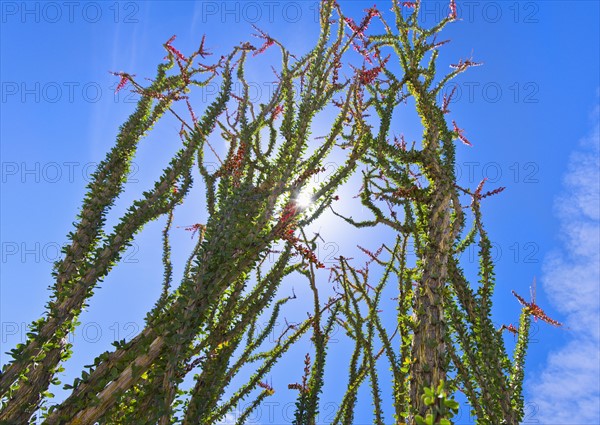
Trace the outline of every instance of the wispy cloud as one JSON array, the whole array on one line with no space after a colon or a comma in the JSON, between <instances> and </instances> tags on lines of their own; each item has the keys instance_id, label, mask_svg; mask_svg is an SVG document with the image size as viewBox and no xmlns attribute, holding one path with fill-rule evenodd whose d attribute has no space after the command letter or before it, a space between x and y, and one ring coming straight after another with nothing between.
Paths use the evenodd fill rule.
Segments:
<instances>
[{"instance_id":1,"label":"wispy cloud","mask_svg":"<svg viewBox=\"0 0 600 425\"><path fill-rule=\"evenodd\" d=\"M544 370L530 381L528 387L531 401L538 406L537 417L542 425L600 424L600 170L599 143L600 110L597 106L593 118L593 129L570 157L562 195L557 200L556 209L561 225L562 246L550 254L545 260L543 274L544 287L555 307L566 316L569 340L565 345L550 353Z\"/></svg>"}]
</instances>

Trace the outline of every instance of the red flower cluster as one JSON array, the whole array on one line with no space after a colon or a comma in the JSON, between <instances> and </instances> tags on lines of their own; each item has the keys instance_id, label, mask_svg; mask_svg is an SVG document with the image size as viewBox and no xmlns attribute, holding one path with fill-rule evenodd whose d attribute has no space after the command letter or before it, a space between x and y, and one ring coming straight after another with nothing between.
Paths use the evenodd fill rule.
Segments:
<instances>
[{"instance_id":1,"label":"red flower cluster","mask_svg":"<svg viewBox=\"0 0 600 425\"><path fill-rule=\"evenodd\" d=\"M371 8L365 9L365 12L367 12L367 17L364 19L368 19L369 23L371 19L376 16L380 16L380 13L377 8L374 4Z\"/></svg>"},{"instance_id":2,"label":"red flower cluster","mask_svg":"<svg viewBox=\"0 0 600 425\"><path fill-rule=\"evenodd\" d=\"M381 71L381 67L375 67L375 68L368 70L361 70L359 73L359 80L362 85L371 84L379 74Z\"/></svg>"},{"instance_id":3,"label":"red flower cluster","mask_svg":"<svg viewBox=\"0 0 600 425\"><path fill-rule=\"evenodd\" d=\"M449 4L450 10L450 12L449 17L454 20L455 19L457 18L457 9L455 0L450 0L450 6Z\"/></svg>"},{"instance_id":4,"label":"red flower cluster","mask_svg":"<svg viewBox=\"0 0 600 425\"><path fill-rule=\"evenodd\" d=\"M198 54L203 58L204 58L207 56L213 54L206 50L205 49L204 45L205 43L205 35L203 35L200 46L198 50Z\"/></svg>"},{"instance_id":5,"label":"red flower cluster","mask_svg":"<svg viewBox=\"0 0 600 425\"><path fill-rule=\"evenodd\" d=\"M359 81L362 85L371 84L375 79L381 72L388 61L390 56L388 55L384 60L380 62L379 66L368 70L363 69L359 71Z\"/></svg>"},{"instance_id":6,"label":"red flower cluster","mask_svg":"<svg viewBox=\"0 0 600 425\"><path fill-rule=\"evenodd\" d=\"M122 89L124 88L127 83L130 79L129 75L123 72L111 72L112 75L119 76L120 80L115 90L115 93L117 93Z\"/></svg>"},{"instance_id":7,"label":"red flower cluster","mask_svg":"<svg viewBox=\"0 0 600 425\"><path fill-rule=\"evenodd\" d=\"M506 330L510 332L514 335L518 334L518 329L511 324L507 326L506 325L502 325L502 326L500 329L500 331Z\"/></svg>"},{"instance_id":8,"label":"red flower cluster","mask_svg":"<svg viewBox=\"0 0 600 425\"><path fill-rule=\"evenodd\" d=\"M548 317L544 311L535 303L535 299L528 303L520 296L514 291L511 291L513 295L517 298L519 302L529 310L530 314L534 316L536 322L538 318L550 324L558 327L562 326L562 323Z\"/></svg>"},{"instance_id":9,"label":"red flower cluster","mask_svg":"<svg viewBox=\"0 0 600 425\"><path fill-rule=\"evenodd\" d=\"M281 216L278 223L279 228L282 230L281 236L288 232L295 219L298 212L296 205L292 202L288 202L284 208Z\"/></svg>"},{"instance_id":10,"label":"red flower cluster","mask_svg":"<svg viewBox=\"0 0 600 425\"><path fill-rule=\"evenodd\" d=\"M319 261L314 252L301 244L301 240L294 235L294 223L299 211L294 202L289 202L284 208L284 209L277 225L277 232L282 239L290 242L301 256L310 263L315 264L317 268L325 268L325 265Z\"/></svg>"},{"instance_id":11,"label":"red flower cluster","mask_svg":"<svg viewBox=\"0 0 600 425\"><path fill-rule=\"evenodd\" d=\"M275 393L275 392L272 386L265 382L258 382L258 386L266 390L269 395L271 395Z\"/></svg>"},{"instance_id":12,"label":"red flower cluster","mask_svg":"<svg viewBox=\"0 0 600 425\"><path fill-rule=\"evenodd\" d=\"M364 32L368 27L373 17L380 16L380 13L376 7L376 5L365 10L367 14L358 26L352 18L346 18L344 19L347 24L353 32L355 34L362 39L364 36Z\"/></svg>"},{"instance_id":13,"label":"red flower cluster","mask_svg":"<svg viewBox=\"0 0 600 425\"><path fill-rule=\"evenodd\" d=\"M465 145L472 146L472 145L469 141L464 135L464 130L459 128L454 120L451 122L453 123L454 131L456 135L457 138L462 141Z\"/></svg>"},{"instance_id":14,"label":"red flower cluster","mask_svg":"<svg viewBox=\"0 0 600 425\"><path fill-rule=\"evenodd\" d=\"M310 374L310 356L308 353L305 355L304 366L304 372L302 380L302 384L296 383L288 384L288 389L295 389L303 393L308 392L308 377Z\"/></svg>"},{"instance_id":15,"label":"red flower cluster","mask_svg":"<svg viewBox=\"0 0 600 425\"><path fill-rule=\"evenodd\" d=\"M292 384L288 384L288 389L294 389L299 391L303 391L304 390L300 383L293 383Z\"/></svg>"},{"instance_id":16,"label":"red flower cluster","mask_svg":"<svg viewBox=\"0 0 600 425\"><path fill-rule=\"evenodd\" d=\"M405 1L401 2L401 4L402 7L413 8L413 10L416 6L416 2L408 1Z\"/></svg>"},{"instance_id":17,"label":"red flower cluster","mask_svg":"<svg viewBox=\"0 0 600 425\"><path fill-rule=\"evenodd\" d=\"M199 230L202 239L206 230L206 226L202 224L198 223L197 223L190 226L183 227L185 231L191 231L192 233L191 237L192 239Z\"/></svg>"},{"instance_id":18,"label":"red flower cluster","mask_svg":"<svg viewBox=\"0 0 600 425\"><path fill-rule=\"evenodd\" d=\"M312 169L308 169L303 172L293 183L292 186L297 186L306 181L306 180L320 172L324 172L327 170L324 166L320 168Z\"/></svg>"},{"instance_id":19,"label":"red flower cluster","mask_svg":"<svg viewBox=\"0 0 600 425\"><path fill-rule=\"evenodd\" d=\"M278 117L281 112L283 112L284 108L282 105L277 105L274 109L272 113L272 119L274 120Z\"/></svg>"},{"instance_id":20,"label":"red flower cluster","mask_svg":"<svg viewBox=\"0 0 600 425\"><path fill-rule=\"evenodd\" d=\"M431 44L431 48L438 48L450 42L450 40L443 40L439 42L436 42L434 36L434 41L432 45Z\"/></svg>"},{"instance_id":21,"label":"red flower cluster","mask_svg":"<svg viewBox=\"0 0 600 425\"><path fill-rule=\"evenodd\" d=\"M401 135L400 140L399 142L396 136L394 138L394 146L404 151L406 151L406 142L404 138L404 135Z\"/></svg>"},{"instance_id":22,"label":"red flower cluster","mask_svg":"<svg viewBox=\"0 0 600 425\"><path fill-rule=\"evenodd\" d=\"M256 56L264 52L264 51L275 43L274 39L272 38L267 34L258 28L259 27L253 26L257 30L259 34L254 36L265 40L262 46L254 51L253 56Z\"/></svg>"},{"instance_id":23,"label":"red flower cluster","mask_svg":"<svg viewBox=\"0 0 600 425\"><path fill-rule=\"evenodd\" d=\"M344 20L350 28L354 33L360 36L362 35L359 27L352 18L346 17L348 18L344 18Z\"/></svg>"},{"instance_id":24,"label":"red flower cluster","mask_svg":"<svg viewBox=\"0 0 600 425\"><path fill-rule=\"evenodd\" d=\"M339 79L339 72L342 67L341 56L337 53L334 57L333 63L332 82L333 85L337 84Z\"/></svg>"},{"instance_id":25,"label":"red flower cluster","mask_svg":"<svg viewBox=\"0 0 600 425\"><path fill-rule=\"evenodd\" d=\"M310 249L302 245L300 239L294 236L292 228L284 234L283 239L291 242L297 252L307 261L315 265L317 269L325 268L325 265L319 261L314 252Z\"/></svg>"},{"instance_id":26,"label":"red flower cluster","mask_svg":"<svg viewBox=\"0 0 600 425\"><path fill-rule=\"evenodd\" d=\"M451 91L449 95L447 95L444 93L442 105L442 112L445 114L449 113L450 111L448 107L454 94L455 94L457 86L454 86L453 90Z\"/></svg>"},{"instance_id":27,"label":"red flower cluster","mask_svg":"<svg viewBox=\"0 0 600 425\"><path fill-rule=\"evenodd\" d=\"M483 64L479 62L473 62L473 61L469 59L463 60L461 58L457 64L451 64L450 67L454 69L459 69L457 70L463 71L468 68L471 67L480 66Z\"/></svg>"},{"instance_id":28,"label":"red flower cluster","mask_svg":"<svg viewBox=\"0 0 600 425\"><path fill-rule=\"evenodd\" d=\"M233 157L230 163L230 171L233 177L233 183L235 187L239 187L239 181L241 177L242 173L242 164L247 152L247 147L246 143L242 141L239 146L236 153Z\"/></svg>"},{"instance_id":29,"label":"red flower cluster","mask_svg":"<svg viewBox=\"0 0 600 425\"><path fill-rule=\"evenodd\" d=\"M274 44L274 40L272 38L268 37L267 37L265 41L261 47L254 51L253 56L258 56L256 55L260 54L267 50L266 49Z\"/></svg>"},{"instance_id":30,"label":"red flower cluster","mask_svg":"<svg viewBox=\"0 0 600 425\"><path fill-rule=\"evenodd\" d=\"M474 198L479 200L499 193L505 190L507 188L503 187L500 187L491 191L489 191L483 194L481 194L482 189L484 184L487 180L487 178L484 178L479 184L474 193Z\"/></svg>"},{"instance_id":31,"label":"red flower cluster","mask_svg":"<svg viewBox=\"0 0 600 425\"><path fill-rule=\"evenodd\" d=\"M187 61L187 58L177 49L170 44L175 40L176 36L177 35L173 35L165 44L165 48L179 60L183 61Z\"/></svg>"},{"instance_id":32,"label":"red flower cluster","mask_svg":"<svg viewBox=\"0 0 600 425\"><path fill-rule=\"evenodd\" d=\"M245 157L247 153L247 146L245 142L241 141L235 153L227 158L222 168L215 173L215 177L231 176L233 179L233 183L234 187L239 187L240 179L242 175L242 165Z\"/></svg>"},{"instance_id":33,"label":"red flower cluster","mask_svg":"<svg viewBox=\"0 0 600 425\"><path fill-rule=\"evenodd\" d=\"M364 59L370 64L374 63L373 62L373 59L366 46L367 44L363 39L363 44L362 46L355 42L355 40L352 40L352 45L355 51L365 58ZM378 52L376 51L374 55L372 55L376 58L378 56Z\"/></svg>"},{"instance_id":34,"label":"red flower cluster","mask_svg":"<svg viewBox=\"0 0 600 425\"><path fill-rule=\"evenodd\" d=\"M128 80L129 79L125 76L122 76L120 81L115 91L115 93L119 92L126 84Z\"/></svg>"}]
</instances>

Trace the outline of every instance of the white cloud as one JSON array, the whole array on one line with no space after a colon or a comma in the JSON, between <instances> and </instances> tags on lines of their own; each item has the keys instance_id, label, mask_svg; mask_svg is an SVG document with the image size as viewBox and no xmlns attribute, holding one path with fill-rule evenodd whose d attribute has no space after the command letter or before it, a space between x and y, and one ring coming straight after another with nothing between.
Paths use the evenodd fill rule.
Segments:
<instances>
[{"instance_id":1,"label":"white cloud","mask_svg":"<svg viewBox=\"0 0 600 425\"><path fill-rule=\"evenodd\" d=\"M242 412L236 411L233 413L228 413L222 420L217 423L217 425L235 425L240 416L241 416ZM244 425L260 425L259 423L250 419L244 423L246 424Z\"/></svg>"},{"instance_id":2,"label":"white cloud","mask_svg":"<svg viewBox=\"0 0 600 425\"><path fill-rule=\"evenodd\" d=\"M563 246L550 254L545 260L543 274L543 285L554 306L565 315L569 338L567 343L549 355L544 370L528 381L529 398L538 408L536 417L541 425L600 424L600 203L599 108L595 108L593 121L594 127L590 135L582 140L578 149L569 159L569 167L565 177L563 194L557 199L556 209L560 221Z\"/></svg>"},{"instance_id":3,"label":"white cloud","mask_svg":"<svg viewBox=\"0 0 600 425\"><path fill-rule=\"evenodd\" d=\"M217 424L220 425L233 425L236 423L236 419L237 419L235 415L231 414L228 413L224 419Z\"/></svg>"}]
</instances>

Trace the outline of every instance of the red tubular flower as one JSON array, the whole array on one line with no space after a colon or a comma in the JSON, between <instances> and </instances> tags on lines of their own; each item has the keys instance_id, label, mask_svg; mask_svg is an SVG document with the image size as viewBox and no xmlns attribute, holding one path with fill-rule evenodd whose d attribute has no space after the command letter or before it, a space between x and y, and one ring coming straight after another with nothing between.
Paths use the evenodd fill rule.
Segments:
<instances>
[{"instance_id":1,"label":"red tubular flower","mask_svg":"<svg viewBox=\"0 0 600 425\"><path fill-rule=\"evenodd\" d=\"M200 232L202 239L207 226L199 223L197 223L190 226L183 227L185 231L191 231L192 233L191 238L193 238L197 232Z\"/></svg>"},{"instance_id":2,"label":"red tubular flower","mask_svg":"<svg viewBox=\"0 0 600 425\"><path fill-rule=\"evenodd\" d=\"M367 12L367 18L364 19L367 19L368 17L369 21L374 17L376 16L380 16L380 13L377 8L376 5L374 5L370 8L364 10Z\"/></svg>"},{"instance_id":3,"label":"red tubular flower","mask_svg":"<svg viewBox=\"0 0 600 425\"><path fill-rule=\"evenodd\" d=\"M450 10L450 12L449 17L454 20L455 19L457 18L457 9L455 0L450 0L450 6L449 4Z\"/></svg>"},{"instance_id":4,"label":"red tubular flower","mask_svg":"<svg viewBox=\"0 0 600 425\"><path fill-rule=\"evenodd\" d=\"M360 71L359 78L359 80L362 85L366 85L372 83L378 75L381 69L377 67L369 70L364 70Z\"/></svg>"},{"instance_id":5,"label":"red tubular flower","mask_svg":"<svg viewBox=\"0 0 600 425\"><path fill-rule=\"evenodd\" d=\"M129 75L123 72L110 72L112 75L119 76L120 80L115 90L115 93L119 92L120 90L124 88L127 83L130 79Z\"/></svg>"},{"instance_id":6,"label":"red tubular flower","mask_svg":"<svg viewBox=\"0 0 600 425\"><path fill-rule=\"evenodd\" d=\"M274 109L272 113L272 119L275 120L284 109L285 108L281 105L277 105Z\"/></svg>"},{"instance_id":7,"label":"red tubular flower","mask_svg":"<svg viewBox=\"0 0 600 425\"><path fill-rule=\"evenodd\" d=\"M371 84L377 77L382 71L390 56L387 56L384 60L380 62L380 65L376 67L369 70L364 69L359 71L359 82L363 85Z\"/></svg>"},{"instance_id":8,"label":"red tubular flower","mask_svg":"<svg viewBox=\"0 0 600 425\"><path fill-rule=\"evenodd\" d=\"M124 75L122 75L119 83L115 91L115 93L119 92L127 83L128 81L128 77Z\"/></svg>"},{"instance_id":9,"label":"red tubular flower","mask_svg":"<svg viewBox=\"0 0 600 425\"><path fill-rule=\"evenodd\" d=\"M478 185L474 193L475 198L480 199L481 197L481 191L484 185L487 180L487 178L484 178Z\"/></svg>"},{"instance_id":10,"label":"red tubular flower","mask_svg":"<svg viewBox=\"0 0 600 425\"><path fill-rule=\"evenodd\" d=\"M291 202L286 205L284 212L282 216L282 220L283 222L287 222L291 221L295 217L298 212L295 202Z\"/></svg>"},{"instance_id":11,"label":"red tubular flower","mask_svg":"<svg viewBox=\"0 0 600 425\"><path fill-rule=\"evenodd\" d=\"M300 239L294 236L294 230L288 227L286 231L282 234L282 239L290 242L298 254L304 258L307 262L315 265L317 269L325 268L325 265L319 261L314 252L310 249L302 245ZM283 216L280 223L284 220Z\"/></svg>"},{"instance_id":12,"label":"red tubular flower","mask_svg":"<svg viewBox=\"0 0 600 425\"><path fill-rule=\"evenodd\" d=\"M518 330L514 325L510 324L508 326L504 325L500 328L500 331L506 330L510 332L514 335L518 334Z\"/></svg>"},{"instance_id":13,"label":"red tubular flower","mask_svg":"<svg viewBox=\"0 0 600 425\"><path fill-rule=\"evenodd\" d=\"M536 304L533 298L531 302L527 302L519 295L513 290L512 293L518 300L520 303L528 309L531 315L533 315L536 322L538 318L554 326L558 327L563 326L563 324L553 319L549 318L543 310Z\"/></svg>"},{"instance_id":14,"label":"red tubular flower","mask_svg":"<svg viewBox=\"0 0 600 425\"><path fill-rule=\"evenodd\" d=\"M459 128L458 127L455 121L453 120L452 122L454 127L454 131L456 135L457 138L462 141L465 145L472 146L472 145L469 141L464 135L464 130Z\"/></svg>"},{"instance_id":15,"label":"red tubular flower","mask_svg":"<svg viewBox=\"0 0 600 425\"><path fill-rule=\"evenodd\" d=\"M259 54L263 53L266 49L274 44L274 40L272 38L268 37L265 41L263 45L261 47L254 51L253 56L257 56Z\"/></svg>"},{"instance_id":16,"label":"red tubular flower","mask_svg":"<svg viewBox=\"0 0 600 425\"><path fill-rule=\"evenodd\" d=\"M477 66L479 66L483 64L480 62L474 62L468 59L464 61L463 64L468 67Z\"/></svg>"},{"instance_id":17,"label":"red tubular flower","mask_svg":"<svg viewBox=\"0 0 600 425\"><path fill-rule=\"evenodd\" d=\"M505 190L507 188L505 187L500 187L498 188L487 192L481 195L480 194L480 199L482 199L499 193Z\"/></svg>"},{"instance_id":18,"label":"red tubular flower","mask_svg":"<svg viewBox=\"0 0 600 425\"><path fill-rule=\"evenodd\" d=\"M173 35L165 44L165 48L172 54L180 60L183 61L187 61L187 58L177 49L170 44L175 40L176 36L177 35Z\"/></svg>"},{"instance_id":19,"label":"red tubular flower","mask_svg":"<svg viewBox=\"0 0 600 425\"><path fill-rule=\"evenodd\" d=\"M379 66L368 70L363 70L359 71L359 80L362 85L364 85L371 84L381 72L382 68L383 67Z\"/></svg>"},{"instance_id":20,"label":"red tubular flower","mask_svg":"<svg viewBox=\"0 0 600 425\"><path fill-rule=\"evenodd\" d=\"M300 239L294 235L294 223L299 211L294 202L290 201L284 208L276 228L278 228L277 232L282 239L290 242L298 254L304 258L307 262L315 265L317 269L321 268L325 268L325 265L319 261L314 252L310 249L302 245Z\"/></svg>"},{"instance_id":21,"label":"red tubular flower","mask_svg":"<svg viewBox=\"0 0 600 425\"><path fill-rule=\"evenodd\" d=\"M471 67L481 66L483 64L480 62L475 62L469 59L463 60L461 58L457 64L451 64L450 67L454 69L458 69L459 71L463 71L468 68Z\"/></svg>"},{"instance_id":22,"label":"red tubular flower","mask_svg":"<svg viewBox=\"0 0 600 425\"><path fill-rule=\"evenodd\" d=\"M321 172L325 172L327 169L324 167L319 167L321 168L309 169L305 170L298 178L294 180L293 185L293 186L297 186L304 182L309 178Z\"/></svg>"},{"instance_id":23,"label":"red tubular flower","mask_svg":"<svg viewBox=\"0 0 600 425\"><path fill-rule=\"evenodd\" d=\"M344 20L346 23L354 33L358 33L359 29L359 28L356 24L352 18L346 17L348 18L344 18Z\"/></svg>"},{"instance_id":24,"label":"red tubular flower","mask_svg":"<svg viewBox=\"0 0 600 425\"><path fill-rule=\"evenodd\" d=\"M233 184L235 187L239 187L241 176L242 178L242 168L243 162L246 156L247 151L247 147L246 143L242 141L239 146L235 154L228 165L228 170L233 178Z\"/></svg>"},{"instance_id":25,"label":"red tubular flower","mask_svg":"<svg viewBox=\"0 0 600 425\"><path fill-rule=\"evenodd\" d=\"M265 382L257 382L259 383L257 385L261 388L265 389L268 394L271 395L275 393L275 392L272 386Z\"/></svg>"},{"instance_id":26,"label":"red tubular flower","mask_svg":"<svg viewBox=\"0 0 600 425\"><path fill-rule=\"evenodd\" d=\"M455 86L449 95L444 94L443 100L442 111L445 115L446 114L450 112L448 108L449 105L453 96L456 91L456 86Z\"/></svg>"},{"instance_id":27,"label":"red tubular flower","mask_svg":"<svg viewBox=\"0 0 600 425\"><path fill-rule=\"evenodd\" d=\"M264 51L275 43L274 39L254 25L254 28L258 31L258 35L254 34L254 36L263 39L264 41L263 45L259 48L254 50L253 56L255 56L264 52Z\"/></svg>"},{"instance_id":28,"label":"red tubular flower","mask_svg":"<svg viewBox=\"0 0 600 425\"><path fill-rule=\"evenodd\" d=\"M365 10L367 14L358 26L352 18L346 18L344 19L347 24L350 28L361 40L364 36L364 32L367 28L371 21L374 16L380 16L380 13L376 7L376 5Z\"/></svg>"},{"instance_id":29,"label":"red tubular flower","mask_svg":"<svg viewBox=\"0 0 600 425\"><path fill-rule=\"evenodd\" d=\"M432 46L432 48L438 48L450 42L450 40L444 40L439 42L435 42L435 39L434 42Z\"/></svg>"},{"instance_id":30,"label":"red tubular flower","mask_svg":"<svg viewBox=\"0 0 600 425\"><path fill-rule=\"evenodd\" d=\"M202 38L200 46L198 50L198 54L203 58L204 58L207 56L213 54L204 49L206 48L204 47L205 41L205 35L203 35Z\"/></svg>"},{"instance_id":31,"label":"red tubular flower","mask_svg":"<svg viewBox=\"0 0 600 425\"><path fill-rule=\"evenodd\" d=\"M339 54L334 57L333 65L332 82L333 85L337 84L339 77L339 71L342 67L342 65Z\"/></svg>"},{"instance_id":32,"label":"red tubular flower","mask_svg":"<svg viewBox=\"0 0 600 425\"><path fill-rule=\"evenodd\" d=\"M487 180L487 178L484 178L479 184L476 189L473 195L473 198L479 200L499 193L505 190L507 188L505 187L500 187L482 194L481 192L484 184Z\"/></svg>"}]
</instances>

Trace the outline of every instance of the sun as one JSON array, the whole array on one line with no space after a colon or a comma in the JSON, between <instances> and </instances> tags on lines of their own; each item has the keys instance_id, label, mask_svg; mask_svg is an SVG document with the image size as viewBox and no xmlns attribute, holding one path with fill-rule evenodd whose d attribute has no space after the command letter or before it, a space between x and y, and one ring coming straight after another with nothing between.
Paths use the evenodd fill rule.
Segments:
<instances>
[{"instance_id":1,"label":"sun","mask_svg":"<svg viewBox=\"0 0 600 425\"><path fill-rule=\"evenodd\" d=\"M297 206L303 209L310 207L313 201L313 199L311 194L307 189L303 189L297 197L295 203L296 201Z\"/></svg>"}]
</instances>

